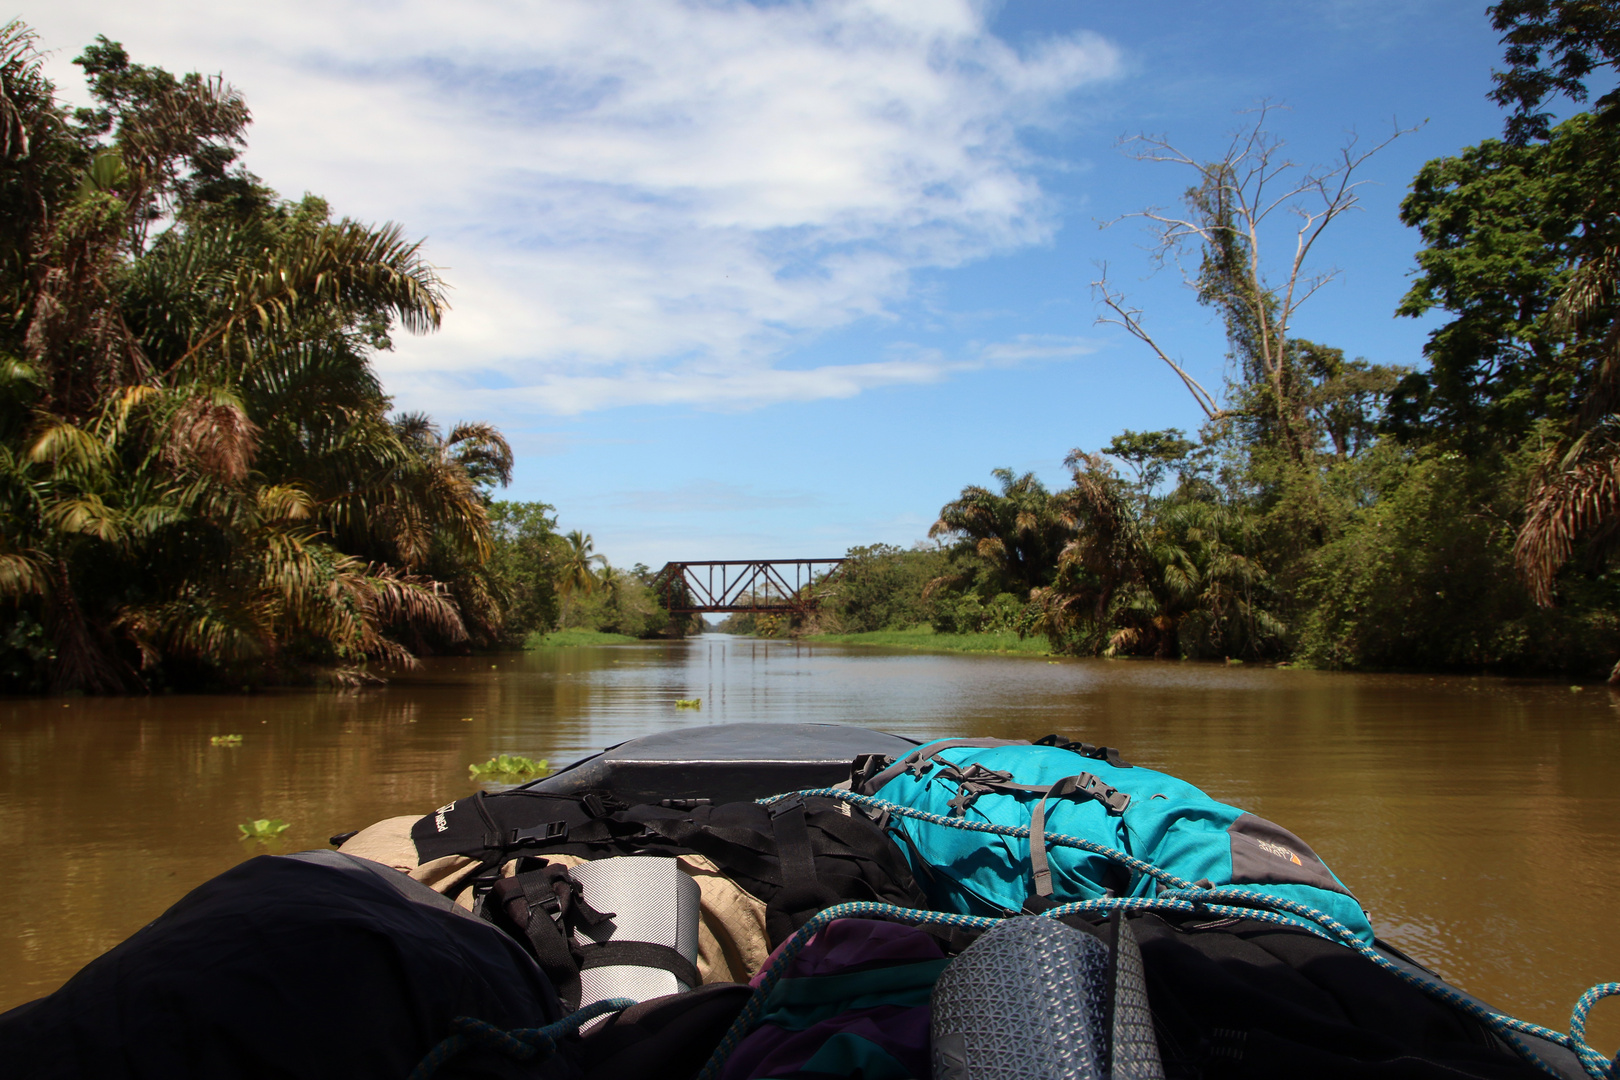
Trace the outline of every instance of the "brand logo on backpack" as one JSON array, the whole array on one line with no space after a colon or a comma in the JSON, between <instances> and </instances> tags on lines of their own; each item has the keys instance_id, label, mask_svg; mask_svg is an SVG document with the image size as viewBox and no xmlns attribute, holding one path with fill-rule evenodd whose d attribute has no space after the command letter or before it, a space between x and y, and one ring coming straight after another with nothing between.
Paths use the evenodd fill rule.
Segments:
<instances>
[{"instance_id":1,"label":"brand logo on backpack","mask_svg":"<svg viewBox=\"0 0 1620 1080\"><path fill-rule=\"evenodd\" d=\"M1255 843L1264 851L1274 856L1291 862L1296 865L1303 865L1300 858L1287 847L1261 839L1256 839Z\"/></svg>"},{"instance_id":2,"label":"brand logo on backpack","mask_svg":"<svg viewBox=\"0 0 1620 1080\"><path fill-rule=\"evenodd\" d=\"M449 825L446 814L455 808L453 802L435 810L434 815L434 822L437 833L443 833L449 830Z\"/></svg>"}]
</instances>

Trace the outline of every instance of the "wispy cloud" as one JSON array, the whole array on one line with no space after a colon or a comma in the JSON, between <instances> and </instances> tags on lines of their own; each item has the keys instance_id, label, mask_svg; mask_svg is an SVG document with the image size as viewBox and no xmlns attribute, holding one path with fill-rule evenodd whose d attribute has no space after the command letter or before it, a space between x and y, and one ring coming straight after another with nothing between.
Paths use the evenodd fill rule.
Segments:
<instances>
[{"instance_id":1,"label":"wispy cloud","mask_svg":"<svg viewBox=\"0 0 1620 1080\"><path fill-rule=\"evenodd\" d=\"M223 72L246 91L257 120L249 164L289 195L314 189L345 213L398 220L420 234L456 289L444 331L426 339L404 339L382 365L392 388L414 406L499 383L501 400L561 415L642 402L738 407L859 393L871 387L949 377L949 362L878 360L798 371L777 364L816 334L869 317L890 317L908 298L915 270L951 266L1050 238L1056 217L1033 176L1020 131L1054 120L1075 90L1119 71L1117 49L1095 35L1069 35L1021 52L986 31L983 6L964 0L785 3L565 0L531 4L394 2L357 5L296 0L272 6L178 2L119 13L88 0L66 0L39 23L64 60L95 31L123 38L138 60ZM59 58L61 82L77 78Z\"/></svg>"},{"instance_id":2,"label":"wispy cloud","mask_svg":"<svg viewBox=\"0 0 1620 1080\"><path fill-rule=\"evenodd\" d=\"M1043 334L1023 334L1009 341L991 343L980 347L979 355L987 362L997 365L1005 365L1034 360L1053 360L1068 359L1096 352L1103 344L1090 338Z\"/></svg>"}]
</instances>

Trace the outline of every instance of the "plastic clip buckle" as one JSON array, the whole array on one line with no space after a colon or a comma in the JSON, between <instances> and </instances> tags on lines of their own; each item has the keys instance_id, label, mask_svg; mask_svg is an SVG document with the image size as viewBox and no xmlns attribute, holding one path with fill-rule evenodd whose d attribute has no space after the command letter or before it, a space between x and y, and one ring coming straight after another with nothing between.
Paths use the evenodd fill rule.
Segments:
<instances>
[{"instance_id":1,"label":"plastic clip buckle","mask_svg":"<svg viewBox=\"0 0 1620 1080\"><path fill-rule=\"evenodd\" d=\"M568 834L568 824L564 821L552 821L528 829L513 829L507 845L513 847L539 845L555 841L565 841Z\"/></svg>"}]
</instances>

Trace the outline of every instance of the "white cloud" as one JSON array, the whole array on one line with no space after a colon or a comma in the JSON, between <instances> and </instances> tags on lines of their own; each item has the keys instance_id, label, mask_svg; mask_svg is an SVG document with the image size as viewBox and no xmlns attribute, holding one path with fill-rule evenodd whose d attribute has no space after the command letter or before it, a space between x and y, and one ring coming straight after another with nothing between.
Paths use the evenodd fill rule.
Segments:
<instances>
[{"instance_id":1,"label":"white cloud","mask_svg":"<svg viewBox=\"0 0 1620 1080\"><path fill-rule=\"evenodd\" d=\"M1022 334L1010 341L991 343L981 347L980 354L989 364L1008 365L1033 360L1052 360L1073 358L1095 352L1102 347L1100 343L1089 338L1044 334Z\"/></svg>"},{"instance_id":2,"label":"white cloud","mask_svg":"<svg viewBox=\"0 0 1620 1080\"><path fill-rule=\"evenodd\" d=\"M918 268L947 267L1049 238L1055 222L1018 137L1022 128L1052 120L1074 90L1119 70L1117 50L1097 36L1058 37L1022 53L986 32L983 6L964 0L752 4L677 0L333 4L297 0L272 6L178 0L117 10L82 0L66 0L38 19L62 86L78 84L66 61L96 31L124 41L136 59L180 70L221 70L246 93L256 118L248 164L288 195L312 189L352 216L403 221L455 285L445 330L427 339L404 339L380 367L406 404L434 408L434 396L500 382L502 399L562 414L632 403L677 402L732 407L855 394L874 386L938 380L951 364L888 360L790 371L773 365L817 332L897 311Z\"/></svg>"}]
</instances>

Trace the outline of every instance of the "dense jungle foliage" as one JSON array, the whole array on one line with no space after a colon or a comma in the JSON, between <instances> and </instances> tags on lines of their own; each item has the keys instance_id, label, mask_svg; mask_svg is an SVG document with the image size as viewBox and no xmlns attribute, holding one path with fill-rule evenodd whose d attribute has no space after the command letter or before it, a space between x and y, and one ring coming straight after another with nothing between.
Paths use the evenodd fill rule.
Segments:
<instances>
[{"instance_id":1,"label":"dense jungle foliage","mask_svg":"<svg viewBox=\"0 0 1620 1080\"><path fill-rule=\"evenodd\" d=\"M1224 319L1231 359L1222 408L1162 352L1122 297L1100 282L1101 301L1183 378L1210 419L1193 438L1182 431L1123 432L1104 447L1069 454L1070 486L1051 492L1032 476L995 469L996 488L968 486L939 512L932 549L855 548L816 625L843 632L932 623L938 631L1006 630L1045 634L1059 651L1090 654L1287 659L1322 666L1608 672L1620 653L1620 583L1612 561L1620 524L1620 332L1614 313L1620 265L1620 90L1558 124L1548 110L1559 96L1584 103L1589 77L1612 78L1620 51L1620 4L1505 0L1489 12L1509 51L1492 96L1510 110L1505 134L1424 166L1402 205L1402 220L1421 237L1417 274L1398 314L1446 313L1423 353L1396 366L1368 363L1291 333L1293 312L1316 285L1291 263L1269 278L1256 180L1295 183L1307 245L1354 200L1350 172L1371 154L1349 147L1338 166L1289 178L1261 118L1220 161L1196 161L1153 139L1139 157L1193 168L1182 217L1147 212L1167 251L1193 251L1195 296Z\"/></svg>"},{"instance_id":2,"label":"dense jungle foliage","mask_svg":"<svg viewBox=\"0 0 1620 1080\"><path fill-rule=\"evenodd\" d=\"M1295 333L1296 312L1320 285L1297 260L1356 199L1352 173L1377 151L1349 147L1332 167L1297 171L1259 116L1219 160L1193 160L1162 140L1135 140L1139 157L1192 170L1180 212L1144 212L1164 252L1188 256L1193 294L1224 321L1230 356L1226 386L1212 395L1160 349L1129 302L1104 279L1096 288L1107 315L1173 368L1208 418L1199 430L1123 431L1105 446L1071 451L1063 488L1001 468L942 507L927 544L855 548L808 622L742 615L724 628L752 633L859 632L928 625L941 633L1044 635L1056 650L1080 654L1286 660L1319 666L1620 672L1620 585L1613 559L1620 532L1620 90L1557 122L1558 101L1587 105L1589 80L1613 77L1620 54L1620 2L1502 0L1489 13L1508 50L1492 96L1509 110L1504 135L1423 166L1400 209L1422 244L1400 315L1444 314L1421 356L1374 364ZM442 282L401 228L337 219L321 199L283 200L238 163L251 114L224 81L141 66L104 38L78 56L96 105L68 111L43 75L32 32L12 21L0 36L0 690L116 692L318 679L353 682L427 652L513 645L559 627L652 637L695 627L663 610L668 585L645 567L612 568L584 532L559 533L551 506L494 499L513 471L512 451L495 428L395 412L370 361L396 331L431 332L446 309ZM1279 265L1266 259L1267 214L1296 205L1305 224Z\"/></svg>"},{"instance_id":3,"label":"dense jungle foliage","mask_svg":"<svg viewBox=\"0 0 1620 1080\"><path fill-rule=\"evenodd\" d=\"M15 21L0 29L0 634L0 690L115 692L317 678L362 681L368 662L407 663L423 652L510 643L590 605L599 621L648 633L664 621L644 585L593 560L588 536L558 536L546 505L491 502L514 465L506 440L488 424L461 423L446 431L421 414L394 413L369 358L400 328L415 334L435 329L446 306L440 278L399 228L335 218L321 199L283 200L237 163L251 115L241 96L224 81L139 65L104 37L77 57L96 105L69 112L43 75L32 31Z\"/></svg>"}]
</instances>

